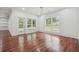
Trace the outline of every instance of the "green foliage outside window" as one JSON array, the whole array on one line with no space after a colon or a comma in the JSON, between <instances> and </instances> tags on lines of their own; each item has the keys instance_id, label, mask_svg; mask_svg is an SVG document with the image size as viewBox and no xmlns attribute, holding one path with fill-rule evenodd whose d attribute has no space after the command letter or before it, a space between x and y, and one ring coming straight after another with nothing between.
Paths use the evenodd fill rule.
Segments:
<instances>
[{"instance_id":1,"label":"green foliage outside window","mask_svg":"<svg viewBox=\"0 0 79 59\"><path fill-rule=\"evenodd\" d=\"M49 26L51 23L51 18L47 18L46 21L46 26Z\"/></svg>"},{"instance_id":2,"label":"green foliage outside window","mask_svg":"<svg viewBox=\"0 0 79 59\"><path fill-rule=\"evenodd\" d=\"M30 18L27 22L27 27L31 27L31 20Z\"/></svg>"},{"instance_id":3,"label":"green foliage outside window","mask_svg":"<svg viewBox=\"0 0 79 59\"><path fill-rule=\"evenodd\" d=\"M49 17L51 18L47 18L46 21L46 26L58 25L55 23L58 23L58 19L55 17Z\"/></svg>"},{"instance_id":4,"label":"green foliage outside window","mask_svg":"<svg viewBox=\"0 0 79 59\"><path fill-rule=\"evenodd\" d=\"M46 31L50 31L54 32L59 30L59 20L55 17L48 17L46 20L46 25L45 29Z\"/></svg>"},{"instance_id":5,"label":"green foliage outside window","mask_svg":"<svg viewBox=\"0 0 79 59\"><path fill-rule=\"evenodd\" d=\"M37 21L33 20L33 27L36 27L36 22Z\"/></svg>"},{"instance_id":6,"label":"green foliage outside window","mask_svg":"<svg viewBox=\"0 0 79 59\"><path fill-rule=\"evenodd\" d=\"M23 17L19 17L18 24L18 28L24 28L24 22L25 24L24 19Z\"/></svg>"},{"instance_id":7,"label":"green foliage outside window","mask_svg":"<svg viewBox=\"0 0 79 59\"><path fill-rule=\"evenodd\" d=\"M29 28L34 27L36 27L36 20L34 19L28 19L27 24L28 29Z\"/></svg>"}]
</instances>

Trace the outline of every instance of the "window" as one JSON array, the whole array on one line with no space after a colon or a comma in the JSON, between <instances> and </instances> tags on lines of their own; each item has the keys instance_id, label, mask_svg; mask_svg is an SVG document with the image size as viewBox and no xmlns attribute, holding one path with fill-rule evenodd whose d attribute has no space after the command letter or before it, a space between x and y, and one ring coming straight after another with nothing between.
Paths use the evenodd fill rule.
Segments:
<instances>
[{"instance_id":1,"label":"window","mask_svg":"<svg viewBox=\"0 0 79 59\"><path fill-rule=\"evenodd\" d=\"M46 20L45 25L46 23L45 29L46 31L50 31L55 32L59 30L59 19L58 21L57 17L48 17Z\"/></svg>"},{"instance_id":2,"label":"window","mask_svg":"<svg viewBox=\"0 0 79 59\"><path fill-rule=\"evenodd\" d=\"M18 24L18 28L24 28L25 26L25 20L24 22L25 18L19 17Z\"/></svg>"},{"instance_id":3,"label":"window","mask_svg":"<svg viewBox=\"0 0 79 59\"><path fill-rule=\"evenodd\" d=\"M23 33L25 29L25 22L26 24L25 19L24 17L18 17L17 24L17 30L19 33Z\"/></svg>"},{"instance_id":4,"label":"window","mask_svg":"<svg viewBox=\"0 0 79 59\"><path fill-rule=\"evenodd\" d=\"M46 26L50 26L51 24L51 18L47 18L46 21Z\"/></svg>"},{"instance_id":5,"label":"window","mask_svg":"<svg viewBox=\"0 0 79 59\"><path fill-rule=\"evenodd\" d=\"M27 26L28 28L32 26L31 25L32 20L30 18L27 22Z\"/></svg>"},{"instance_id":6,"label":"window","mask_svg":"<svg viewBox=\"0 0 79 59\"><path fill-rule=\"evenodd\" d=\"M30 28L31 29L36 27L36 20L34 19L29 18L27 22L27 28Z\"/></svg>"}]
</instances>

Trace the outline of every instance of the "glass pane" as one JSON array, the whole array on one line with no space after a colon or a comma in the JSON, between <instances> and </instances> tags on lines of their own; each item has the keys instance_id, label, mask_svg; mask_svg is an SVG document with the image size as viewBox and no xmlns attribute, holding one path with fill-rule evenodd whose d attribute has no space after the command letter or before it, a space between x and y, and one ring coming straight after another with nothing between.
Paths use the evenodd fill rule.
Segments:
<instances>
[{"instance_id":1,"label":"glass pane","mask_svg":"<svg viewBox=\"0 0 79 59\"><path fill-rule=\"evenodd\" d=\"M56 17L52 17L52 23L54 26L58 26L59 25L59 21Z\"/></svg>"},{"instance_id":2,"label":"glass pane","mask_svg":"<svg viewBox=\"0 0 79 59\"><path fill-rule=\"evenodd\" d=\"M36 27L36 22L37 21L33 20L33 27Z\"/></svg>"},{"instance_id":3,"label":"glass pane","mask_svg":"<svg viewBox=\"0 0 79 59\"><path fill-rule=\"evenodd\" d=\"M51 18L47 18L46 21L46 25L45 29L46 31L57 32L59 31L59 19L58 19L55 17L49 17Z\"/></svg>"},{"instance_id":4,"label":"glass pane","mask_svg":"<svg viewBox=\"0 0 79 59\"><path fill-rule=\"evenodd\" d=\"M46 21L46 26L52 25L51 24L51 18L47 18Z\"/></svg>"},{"instance_id":5,"label":"glass pane","mask_svg":"<svg viewBox=\"0 0 79 59\"><path fill-rule=\"evenodd\" d=\"M28 25L27 26L27 27L31 27L31 24L30 24Z\"/></svg>"},{"instance_id":6,"label":"glass pane","mask_svg":"<svg viewBox=\"0 0 79 59\"><path fill-rule=\"evenodd\" d=\"M27 23L27 27L31 27L32 23L32 19L28 19Z\"/></svg>"},{"instance_id":7,"label":"glass pane","mask_svg":"<svg viewBox=\"0 0 79 59\"><path fill-rule=\"evenodd\" d=\"M48 19L46 19L46 26L48 26Z\"/></svg>"},{"instance_id":8,"label":"glass pane","mask_svg":"<svg viewBox=\"0 0 79 59\"><path fill-rule=\"evenodd\" d=\"M52 17L52 23L58 22L57 21L56 17Z\"/></svg>"},{"instance_id":9,"label":"glass pane","mask_svg":"<svg viewBox=\"0 0 79 59\"><path fill-rule=\"evenodd\" d=\"M51 18L48 18L48 24L51 24Z\"/></svg>"},{"instance_id":10,"label":"glass pane","mask_svg":"<svg viewBox=\"0 0 79 59\"><path fill-rule=\"evenodd\" d=\"M31 24L31 19L28 19L27 24Z\"/></svg>"},{"instance_id":11,"label":"glass pane","mask_svg":"<svg viewBox=\"0 0 79 59\"><path fill-rule=\"evenodd\" d=\"M36 27L36 20L34 19L28 19L27 23L27 27L33 27L31 28Z\"/></svg>"},{"instance_id":12,"label":"glass pane","mask_svg":"<svg viewBox=\"0 0 79 59\"><path fill-rule=\"evenodd\" d=\"M18 23L19 27L20 28L24 28L24 18L19 17Z\"/></svg>"}]
</instances>

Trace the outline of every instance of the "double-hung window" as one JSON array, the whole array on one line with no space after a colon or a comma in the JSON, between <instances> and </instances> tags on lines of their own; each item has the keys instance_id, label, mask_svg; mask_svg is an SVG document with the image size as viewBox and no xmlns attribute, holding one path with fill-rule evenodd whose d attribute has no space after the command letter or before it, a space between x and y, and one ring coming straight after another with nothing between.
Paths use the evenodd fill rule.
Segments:
<instances>
[{"instance_id":1,"label":"double-hung window","mask_svg":"<svg viewBox=\"0 0 79 59\"><path fill-rule=\"evenodd\" d=\"M18 24L17 22L18 26L18 31L20 32L24 32L25 28L25 22L26 24L25 19L24 17L18 17Z\"/></svg>"},{"instance_id":2,"label":"double-hung window","mask_svg":"<svg viewBox=\"0 0 79 59\"><path fill-rule=\"evenodd\" d=\"M27 23L27 28L31 30L36 28L36 20L34 19L28 18Z\"/></svg>"},{"instance_id":3,"label":"double-hung window","mask_svg":"<svg viewBox=\"0 0 79 59\"><path fill-rule=\"evenodd\" d=\"M48 17L47 19L46 17L45 26L45 31L58 32L59 30L59 20L55 17Z\"/></svg>"}]
</instances>

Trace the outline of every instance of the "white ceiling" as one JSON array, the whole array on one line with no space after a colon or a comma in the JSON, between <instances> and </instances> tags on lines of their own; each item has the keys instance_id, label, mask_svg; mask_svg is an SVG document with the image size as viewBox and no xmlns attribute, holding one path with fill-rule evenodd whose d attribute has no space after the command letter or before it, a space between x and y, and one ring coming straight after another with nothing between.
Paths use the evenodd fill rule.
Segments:
<instances>
[{"instance_id":1,"label":"white ceiling","mask_svg":"<svg viewBox=\"0 0 79 59\"><path fill-rule=\"evenodd\" d=\"M16 8L16 9L26 12L37 15L51 13L49 12L53 12L63 9L65 7L42 7L42 9L39 7L26 7L24 8Z\"/></svg>"},{"instance_id":2,"label":"white ceiling","mask_svg":"<svg viewBox=\"0 0 79 59\"><path fill-rule=\"evenodd\" d=\"M35 15L46 14L46 13L55 12L55 11L63 9L63 7L42 7L42 9L39 8L41 7L23 7L25 8L21 7L14 7L14 9L15 9L26 12L27 14L27 12ZM11 7L0 7L0 17L3 16L4 16L8 17L11 11Z\"/></svg>"},{"instance_id":3,"label":"white ceiling","mask_svg":"<svg viewBox=\"0 0 79 59\"><path fill-rule=\"evenodd\" d=\"M11 11L11 8L6 7L8 8L4 7L0 7L0 17L8 17Z\"/></svg>"}]
</instances>

